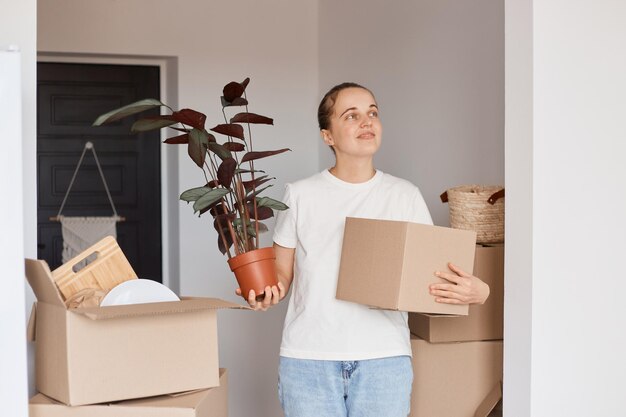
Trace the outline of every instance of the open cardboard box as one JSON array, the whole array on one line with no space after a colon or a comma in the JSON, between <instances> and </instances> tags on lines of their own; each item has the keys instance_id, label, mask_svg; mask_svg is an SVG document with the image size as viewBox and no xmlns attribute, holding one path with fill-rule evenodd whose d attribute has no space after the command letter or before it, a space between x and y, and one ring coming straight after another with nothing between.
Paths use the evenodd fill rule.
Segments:
<instances>
[{"instance_id":1,"label":"open cardboard box","mask_svg":"<svg viewBox=\"0 0 626 417\"><path fill-rule=\"evenodd\" d=\"M219 385L218 346L216 314L218 309L249 309L243 306L218 299L182 297L181 301L101 307L68 309L45 261L26 259L26 277L37 298L29 324L29 339L36 341L36 387L39 392L65 404L74 406L124 400L215 387ZM91 263L84 268L88 274Z\"/></svg>"},{"instance_id":2,"label":"open cardboard box","mask_svg":"<svg viewBox=\"0 0 626 417\"><path fill-rule=\"evenodd\" d=\"M446 281L433 275L437 271L449 271L447 262L451 262L463 270L471 272L473 268L476 239L476 232L401 221L378 220L348 217L346 220L336 298L385 309L415 312L462 315L468 315L468 306L437 303L429 291L429 284Z\"/></svg>"},{"instance_id":3,"label":"open cardboard box","mask_svg":"<svg viewBox=\"0 0 626 417\"><path fill-rule=\"evenodd\" d=\"M29 403L29 417L228 417L228 377L226 369L220 369L220 379L219 387L175 395L169 395L125 401L114 403L71 407L55 401L41 394L34 396Z\"/></svg>"},{"instance_id":4,"label":"open cardboard box","mask_svg":"<svg viewBox=\"0 0 626 417\"><path fill-rule=\"evenodd\" d=\"M469 315L461 317L456 316L415 313L409 313L408 321L410 332L432 343L459 341L490 340L503 339L504 256L504 245L489 246L477 245L474 266L474 275L480 278L490 286L490 296L483 305L469 305Z\"/></svg>"},{"instance_id":5,"label":"open cardboard box","mask_svg":"<svg viewBox=\"0 0 626 417\"><path fill-rule=\"evenodd\" d=\"M445 343L434 344L412 336L411 341L413 356L412 360L414 377L411 399L411 412L409 417L487 417L496 404L501 395L500 383L503 373L503 341L484 341Z\"/></svg>"}]
</instances>

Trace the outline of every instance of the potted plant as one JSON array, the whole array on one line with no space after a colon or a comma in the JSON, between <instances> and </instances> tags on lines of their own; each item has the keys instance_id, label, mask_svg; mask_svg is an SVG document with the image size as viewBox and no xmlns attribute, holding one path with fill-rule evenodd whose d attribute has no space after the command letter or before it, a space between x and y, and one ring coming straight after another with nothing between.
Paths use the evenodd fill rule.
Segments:
<instances>
[{"instance_id":1,"label":"potted plant","mask_svg":"<svg viewBox=\"0 0 626 417\"><path fill-rule=\"evenodd\" d=\"M132 132L141 132L166 128L172 129L179 134L164 140L165 144L186 145L189 157L203 171L204 185L187 190L180 195L180 199L193 204L193 211L201 216L207 212L213 217L213 226L217 232L218 249L228 257L229 266L235 274L245 299L252 288L257 295L262 295L266 286L272 286L277 284L273 247L259 248L259 234L267 230L267 226L261 222L274 216L273 210L284 210L288 208L284 203L260 194L272 185L268 183L274 179L254 166L256 160L286 152L287 148L269 151L254 151L250 124L262 124L273 125L273 119L249 112L246 90L250 80L246 78L243 82L231 82L224 86L221 100L224 123L205 129L206 114L187 108L176 111L157 99L144 99L111 111L98 117L93 126L105 124L158 107L166 107L172 114L141 117L131 127ZM226 109L231 107L244 107L245 111L237 113L228 120ZM218 141L213 132L227 139Z\"/></svg>"}]
</instances>

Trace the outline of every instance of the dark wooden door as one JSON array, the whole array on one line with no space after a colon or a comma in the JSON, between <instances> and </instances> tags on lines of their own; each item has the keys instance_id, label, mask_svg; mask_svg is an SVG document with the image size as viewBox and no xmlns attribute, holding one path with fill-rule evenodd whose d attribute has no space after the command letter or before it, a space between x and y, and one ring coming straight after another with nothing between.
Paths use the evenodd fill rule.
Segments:
<instances>
[{"instance_id":1,"label":"dark wooden door","mask_svg":"<svg viewBox=\"0 0 626 417\"><path fill-rule=\"evenodd\" d=\"M62 202L85 143L90 140L94 145L118 214L126 220L117 224L118 242L139 277L162 281L161 243L160 145L159 131L140 134L130 134L130 127L134 119L126 119L110 125L99 127L90 126L99 114L144 98L159 98L159 67L149 66L100 65L64 63L38 63L37 136L38 228L38 258L47 260L52 270L61 264L62 238L60 223L51 221L49 217L56 215ZM107 216L113 213L91 151L87 151L62 213L68 216Z\"/></svg>"}]
</instances>

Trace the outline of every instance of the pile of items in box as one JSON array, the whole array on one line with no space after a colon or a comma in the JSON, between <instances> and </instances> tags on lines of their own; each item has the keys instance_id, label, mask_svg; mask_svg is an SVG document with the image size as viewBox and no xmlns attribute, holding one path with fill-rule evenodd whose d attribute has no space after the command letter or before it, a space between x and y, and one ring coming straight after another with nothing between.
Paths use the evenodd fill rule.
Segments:
<instances>
[{"instance_id":1,"label":"pile of items in box","mask_svg":"<svg viewBox=\"0 0 626 417\"><path fill-rule=\"evenodd\" d=\"M29 339L36 342L36 388L40 392L29 401L30 417L147 417L166 416L195 417L227 417L227 371L219 368L216 311L225 308L245 308L222 300L205 298L183 298L179 301L101 307L97 306L72 308L66 305L67 295L72 293L72 283L99 288L104 281L114 286L116 282L138 278L113 238L106 238L52 272L42 260L26 260L26 276L37 298L29 324ZM95 253L97 258L76 273L74 266Z\"/></svg>"},{"instance_id":2,"label":"pile of items in box","mask_svg":"<svg viewBox=\"0 0 626 417\"><path fill-rule=\"evenodd\" d=\"M409 312L408 316L413 357L414 377L411 400L411 417L485 417L501 413L499 401L502 395L503 339L504 244L486 245L476 243L476 232L406 222L348 218L346 222L336 298L381 308ZM471 271L490 286L490 296L483 305L463 306L437 303L428 290L429 284L442 280L434 276L434 271L445 271L450 260L465 271Z\"/></svg>"}]
</instances>

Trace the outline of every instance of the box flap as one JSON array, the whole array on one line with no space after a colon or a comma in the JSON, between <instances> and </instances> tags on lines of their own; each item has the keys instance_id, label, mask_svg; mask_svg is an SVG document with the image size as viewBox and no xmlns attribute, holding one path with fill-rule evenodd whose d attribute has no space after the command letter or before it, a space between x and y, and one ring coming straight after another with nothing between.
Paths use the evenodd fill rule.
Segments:
<instances>
[{"instance_id":1,"label":"box flap","mask_svg":"<svg viewBox=\"0 0 626 417\"><path fill-rule=\"evenodd\" d=\"M114 306L101 307L79 308L71 310L72 313L83 315L93 320L102 320L129 317L134 317L167 314L184 313L207 310L226 309L250 309L250 307L237 304L220 299L210 298L204 298L184 297L179 301Z\"/></svg>"},{"instance_id":2,"label":"box flap","mask_svg":"<svg viewBox=\"0 0 626 417\"><path fill-rule=\"evenodd\" d=\"M36 304L34 303L32 307L27 327L27 341L29 342L33 342L35 341L36 327Z\"/></svg>"},{"instance_id":3,"label":"box flap","mask_svg":"<svg viewBox=\"0 0 626 417\"><path fill-rule=\"evenodd\" d=\"M477 408L474 417L487 417L495 407L500 399L502 398L502 381L499 381L493 388Z\"/></svg>"},{"instance_id":4,"label":"box flap","mask_svg":"<svg viewBox=\"0 0 626 417\"><path fill-rule=\"evenodd\" d=\"M25 268L26 278L34 292L38 301L54 305L66 307L60 295L57 287L53 280L52 275L47 263L43 260L25 259Z\"/></svg>"}]
</instances>

